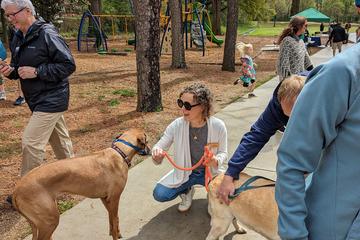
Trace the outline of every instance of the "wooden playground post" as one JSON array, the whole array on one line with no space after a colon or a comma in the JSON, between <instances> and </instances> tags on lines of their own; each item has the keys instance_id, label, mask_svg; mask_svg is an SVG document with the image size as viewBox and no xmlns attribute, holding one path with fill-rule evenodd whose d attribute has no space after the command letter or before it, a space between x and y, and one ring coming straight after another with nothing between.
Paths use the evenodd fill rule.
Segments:
<instances>
[{"instance_id":1,"label":"wooden playground post","mask_svg":"<svg viewBox=\"0 0 360 240\"><path fill-rule=\"evenodd\" d=\"M113 16L111 16L112 28L112 33L114 42L115 40L115 29L114 20Z\"/></svg>"},{"instance_id":2,"label":"wooden playground post","mask_svg":"<svg viewBox=\"0 0 360 240\"><path fill-rule=\"evenodd\" d=\"M125 43L127 44L129 39L128 34L127 19L127 17L125 17L125 34L126 32L125 39L126 37L125 41L127 41Z\"/></svg>"}]
</instances>

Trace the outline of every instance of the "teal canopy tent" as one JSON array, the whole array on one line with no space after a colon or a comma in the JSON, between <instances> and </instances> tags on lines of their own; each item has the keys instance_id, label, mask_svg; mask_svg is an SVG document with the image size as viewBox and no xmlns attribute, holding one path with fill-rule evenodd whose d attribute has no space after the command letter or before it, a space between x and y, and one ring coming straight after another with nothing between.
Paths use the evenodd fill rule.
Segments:
<instances>
[{"instance_id":1,"label":"teal canopy tent","mask_svg":"<svg viewBox=\"0 0 360 240\"><path fill-rule=\"evenodd\" d=\"M324 14L313 8L309 8L291 17L300 16L302 16L306 18L308 21L315 22L330 22L330 17L329 17Z\"/></svg>"}]
</instances>

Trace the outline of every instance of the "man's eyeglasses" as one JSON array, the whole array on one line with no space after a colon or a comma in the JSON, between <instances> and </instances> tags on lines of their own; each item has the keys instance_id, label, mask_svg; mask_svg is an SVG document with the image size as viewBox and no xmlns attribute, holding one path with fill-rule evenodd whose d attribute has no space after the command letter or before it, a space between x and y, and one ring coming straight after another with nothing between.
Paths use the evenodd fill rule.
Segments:
<instances>
[{"instance_id":1,"label":"man's eyeglasses","mask_svg":"<svg viewBox=\"0 0 360 240\"><path fill-rule=\"evenodd\" d=\"M25 7L23 8L22 8L16 12L14 13L6 14L7 19L8 18L12 18L11 17L13 18L19 13L25 9L27 8Z\"/></svg>"},{"instance_id":2,"label":"man's eyeglasses","mask_svg":"<svg viewBox=\"0 0 360 240\"><path fill-rule=\"evenodd\" d=\"M185 109L189 111L194 107L200 105L200 103L199 103L192 105L188 102L185 102L180 99L179 100L178 98L177 103L180 108L184 107Z\"/></svg>"}]
</instances>

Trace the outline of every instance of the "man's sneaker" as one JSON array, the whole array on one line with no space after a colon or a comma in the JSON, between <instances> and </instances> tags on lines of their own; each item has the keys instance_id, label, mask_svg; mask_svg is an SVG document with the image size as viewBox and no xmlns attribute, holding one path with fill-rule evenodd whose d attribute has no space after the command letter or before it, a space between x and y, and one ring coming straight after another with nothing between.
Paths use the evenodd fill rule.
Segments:
<instances>
[{"instance_id":1,"label":"man's sneaker","mask_svg":"<svg viewBox=\"0 0 360 240\"><path fill-rule=\"evenodd\" d=\"M0 100L6 100L6 96L5 91L1 91L0 94Z\"/></svg>"},{"instance_id":2,"label":"man's sneaker","mask_svg":"<svg viewBox=\"0 0 360 240\"><path fill-rule=\"evenodd\" d=\"M16 106L17 106L21 105L25 103L25 98L20 96L15 100L16 101L12 104Z\"/></svg>"},{"instance_id":3,"label":"man's sneaker","mask_svg":"<svg viewBox=\"0 0 360 240\"><path fill-rule=\"evenodd\" d=\"M13 204L11 203L13 203L12 199L12 195L8 195L6 199L6 202L12 206Z\"/></svg>"},{"instance_id":4,"label":"man's sneaker","mask_svg":"<svg viewBox=\"0 0 360 240\"><path fill-rule=\"evenodd\" d=\"M189 210L191 206L193 197L195 192L194 186L193 188L192 186L188 193L184 194L180 194L180 199L181 197L182 201L178 206L178 211L183 212L185 212Z\"/></svg>"}]
</instances>

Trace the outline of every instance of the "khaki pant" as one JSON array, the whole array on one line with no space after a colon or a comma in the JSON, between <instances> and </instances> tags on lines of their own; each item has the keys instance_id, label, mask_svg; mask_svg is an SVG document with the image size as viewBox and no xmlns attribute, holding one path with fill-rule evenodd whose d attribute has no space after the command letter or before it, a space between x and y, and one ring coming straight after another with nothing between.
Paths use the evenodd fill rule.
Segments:
<instances>
[{"instance_id":1,"label":"khaki pant","mask_svg":"<svg viewBox=\"0 0 360 240\"><path fill-rule=\"evenodd\" d=\"M341 50L342 52L342 48L343 42L334 42L333 44L332 42L333 55L334 57L336 53L336 49L338 49L340 54Z\"/></svg>"},{"instance_id":2,"label":"khaki pant","mask_svg":"<svg viewBox=\"0 0 360 240\"><path fill-rule=\"evenodd\" d=\"M33 113L24 131L22 141L22 147L23 157L21 169L21 176L25 175L29 171L34 168L40 166L44 158L46 145L49 141L53 149L57 159L61 159L74 157L71 139L63 116L63 112L56 113L34 112Z\"/></svg>"}]
</instances>

